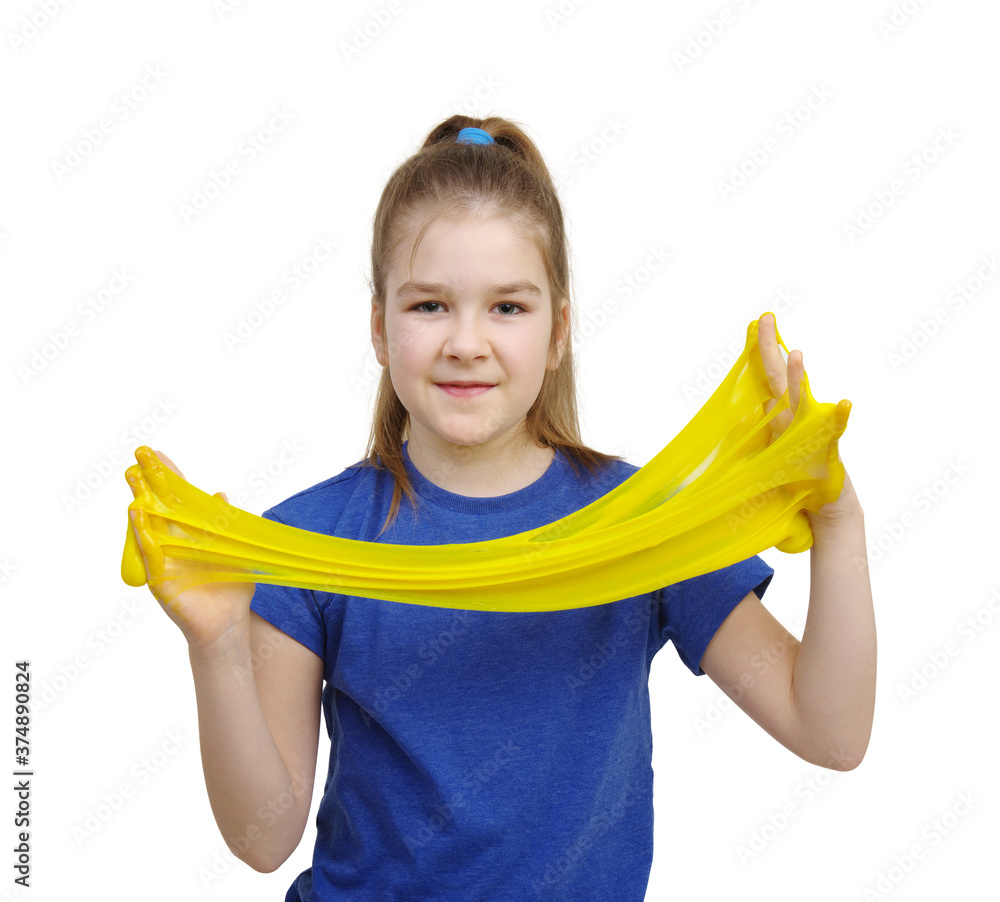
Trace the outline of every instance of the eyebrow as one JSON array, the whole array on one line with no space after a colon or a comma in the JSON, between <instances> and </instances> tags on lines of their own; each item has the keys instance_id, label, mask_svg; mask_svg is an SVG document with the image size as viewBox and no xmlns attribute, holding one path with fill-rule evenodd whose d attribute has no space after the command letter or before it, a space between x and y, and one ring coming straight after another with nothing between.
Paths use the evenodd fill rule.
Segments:
<instances>
[{"instance_id":1,"label":"eyebrow","mask_svg":"<svg viewBox=\"0 0 1000 902\"><path fill-rule=\"evenodd\" d=\"M449 286L443 284L414 281L407 281L397 289L396 296L400 298L432 294L450 298L454 294ZM489 290L490 295L522 295L541 296L542 292L540 288L528 280L520 280L514 282L494 285Z\"/></svg>"}]
</instances>

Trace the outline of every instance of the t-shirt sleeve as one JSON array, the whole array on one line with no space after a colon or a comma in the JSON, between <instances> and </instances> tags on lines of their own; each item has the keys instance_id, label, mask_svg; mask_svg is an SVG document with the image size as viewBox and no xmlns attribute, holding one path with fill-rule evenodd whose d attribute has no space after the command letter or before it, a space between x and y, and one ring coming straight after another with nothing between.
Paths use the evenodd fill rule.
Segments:
<instances>
[{"instance_id":1,"label":"t-shirt sleeve","mask_svg":"<svg viewBox=\"0 0 1000 902\"><path fill-rule=\"evenodd\" d=\"M251 603L251 610L325 660L327 643L325 619L312 590L269 584L257 584ZM263 517L279 523L284 522L270 510L263 513Z\"/></svg>"},{"instance_id":2,"label":"t-shirt sleeve","mask_svg":"<svg viewBox=\"0 0 1000 902\"><path fill-rule=\"evenodd\" d=\"M679 582L660 590L659 622L661 642L671 641L684 664L696 675L702 675L700 661L710 641L731 611L752 591L761 599L773 576L774 570L758 555L730 566Z\"/></svg>"}]
</instances>

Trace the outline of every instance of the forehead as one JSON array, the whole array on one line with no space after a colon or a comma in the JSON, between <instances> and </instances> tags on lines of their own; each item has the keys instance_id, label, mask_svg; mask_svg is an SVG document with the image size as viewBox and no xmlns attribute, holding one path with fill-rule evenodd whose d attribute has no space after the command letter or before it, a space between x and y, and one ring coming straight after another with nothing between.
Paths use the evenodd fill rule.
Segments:
<instances>
[{"instance_id":1,"label":"forehead","mask_svg":"<svg viewBox=\"0 0 1000 902\"><path fill-rule=\"evenodd\" d=\"M403 230L393 256L389 279L390 283L460 281L467 282L500 279L510 283L533 281L543 289L547 286L546 270L538 244L540 236L530 224L509 215L494 212L486 214L456 213L410 222Z\"/></svg>"}]
</instances>

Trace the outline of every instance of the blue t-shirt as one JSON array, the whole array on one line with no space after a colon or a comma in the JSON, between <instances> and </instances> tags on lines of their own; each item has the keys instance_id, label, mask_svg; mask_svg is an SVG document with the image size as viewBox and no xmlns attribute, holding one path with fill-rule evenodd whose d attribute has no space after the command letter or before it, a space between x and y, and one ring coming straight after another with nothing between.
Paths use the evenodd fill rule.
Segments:
<instances>
[{"instance_id":1,"label":"blue t-shirt","mask_svg":"<svg viewBox=\"0 0 1000 902\"><path fill-rule=\"evenodd\" d=\"M759 556L645 595L596 606L538 614L460 611L258 584L251 609L324 659L323 709L331 744L328 774L317 817L318 834L311 867L295 879L285 902L472 900L638 900L644 897L652 861L653 805L652 741L648 681L651 658L669 640L695 674L706 646L729 612L752 590L761 597L774 572ZM510 535L552 522L599 498L636 471L636 466L617 460L593 475L575 471L559 451L545 473L530 486L500 497L468 497L442 490L405 461L419 502L415 511L404 497L396 522L379 537L393 494L390 474L361 463L276 505L263 516L311 531L360 540L412 544L471 542Z\"/></svg>"}]
</instances>

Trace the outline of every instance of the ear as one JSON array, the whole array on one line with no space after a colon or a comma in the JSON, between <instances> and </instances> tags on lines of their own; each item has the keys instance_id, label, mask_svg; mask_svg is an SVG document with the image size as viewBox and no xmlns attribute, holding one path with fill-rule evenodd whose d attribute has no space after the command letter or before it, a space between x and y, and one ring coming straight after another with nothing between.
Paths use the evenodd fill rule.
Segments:
<instances>
[{"instance_id":1,"label":"ear","mask_svg":"<svg viewBox=\"0 0 1000 902\"><path fill-rule=\"evenodd\" d=\"M553 370L558 369L568 344L570 331L570 308L568 299L562 297L555 324L556 334L555 348L551 349L546 369Z\"/></svg>"},{"instance_id":2,"label":"ear","mask_svg":"<svg viewBox=\"0 0 1000 902\"><path fill-rule=\"evenodd\" d=\"M373 295L371 301L372 308L370 321L371 339L377 361L383 367L388 366L388 357L386 353L386 344L384 332L384 313L380 309L375 296Z\"/></svg>"}]
</instances>

